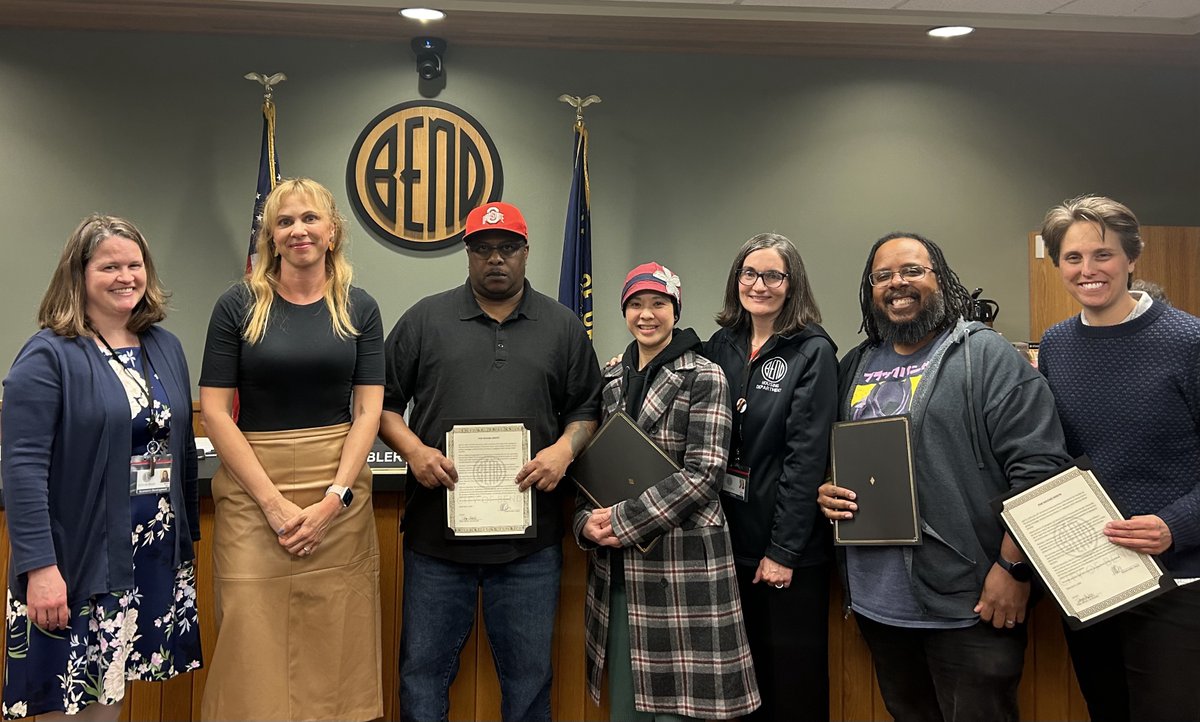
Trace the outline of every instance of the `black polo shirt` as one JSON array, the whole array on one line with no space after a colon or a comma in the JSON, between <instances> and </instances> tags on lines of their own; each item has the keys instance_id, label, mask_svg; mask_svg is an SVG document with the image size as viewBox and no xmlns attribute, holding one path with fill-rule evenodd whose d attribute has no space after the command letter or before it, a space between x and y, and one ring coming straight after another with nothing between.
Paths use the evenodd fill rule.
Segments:
<instances>
[{"instance_id":1,"label":"black polo shirt","mask_svg":"<svg viewBox=\"0 0 1200 722\"><path fill-rule=\"evenodd\" d=\"M468 284L424 298L408 310L393 328L385 343L386 363L385 409L402 415L412 401L409 427L427 445L445 452L445 434L453 424L464 420L523 419L531 431L532 454L556 442L569 422L599 420L601 379L598 362L582 323L569 309L537 291L526 280L522 299L516 310L501 323L484 314ZM406 546L421 553L463 563L502 563L524 556L559 542L563 534L562 496L571 486L563 483L552 493L536 492L537 538L495 541L453 540L445 538L445 488L425 489L410 475L406 484L406 508L403 523Z\"/></svg>"}]
</instances>

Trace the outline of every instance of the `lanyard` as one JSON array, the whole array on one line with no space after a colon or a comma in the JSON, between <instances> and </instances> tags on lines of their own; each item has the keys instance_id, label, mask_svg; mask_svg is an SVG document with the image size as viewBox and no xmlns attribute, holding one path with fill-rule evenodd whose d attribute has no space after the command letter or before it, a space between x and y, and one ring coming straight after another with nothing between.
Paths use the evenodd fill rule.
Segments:
<instances>
[{"instance_id":1,"label":"lanyard","mask_svg":"<svg viewBox=\"0 0 1200 722\"><path fill-rule=\"evenodd\" d=\"M743 369L739 394L734 403L733 418L734 463L741 465L743 441L742 433L743 417L748 407L748 396L750 382L755 362L759 360L774 337L769 337L759 349L757 354L753 353L752 345L753 339L752 331L747 337L747 355Z\"/></svg>"},{"instance_id":2,"label":"lanyard","mask_svg":"<svg viewBox=\"0 0 1200 722\"><path fill-rule=\"evenodd\" d=\"M144 392L146 397L149 401L147 409L147 429L152 442L160 429L153 413L153 404L154 398L150 377L147 373L147 367L152 374L153 368L145 345L141 345L140 358L142 369L142 377L140 378L121 362L115 350L101 333L92 328L93 331L117 363L123 373L135 383L138 388Z\"/></svg>"}]
</instances>

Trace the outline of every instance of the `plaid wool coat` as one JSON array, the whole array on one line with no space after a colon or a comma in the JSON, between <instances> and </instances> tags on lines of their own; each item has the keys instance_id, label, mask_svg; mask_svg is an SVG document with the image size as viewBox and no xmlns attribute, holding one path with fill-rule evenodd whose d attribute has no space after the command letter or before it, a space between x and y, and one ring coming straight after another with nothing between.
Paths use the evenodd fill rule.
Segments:
<instances>
[{"instance_id":1,"label":"plaid wool coat","mask_svg":"<svg viewBox=\"0 0 1200 722\"><path fill-rule=\"evenodd\" d=\"M719 367L690 350L662 368L651 382L636 422L682 469L634 498L613 506L612 531L625 546L621 551L598 548L580 534L591 505L582 494L574 519L575 536L583 548L591 550L585 611L585 640L589 694L599 705L608 631L610 553L623 553L628 606L635 704L638 710L708 719L724 719L744 715L761 704L744 625L729 537L718 495L726 464L731 427L727 384ZM603 403L606 417L624 406L623 367L619 364L605 372ZM629 546L660 537L664 537L646 555Z\"/></svg>"}]
</instances>

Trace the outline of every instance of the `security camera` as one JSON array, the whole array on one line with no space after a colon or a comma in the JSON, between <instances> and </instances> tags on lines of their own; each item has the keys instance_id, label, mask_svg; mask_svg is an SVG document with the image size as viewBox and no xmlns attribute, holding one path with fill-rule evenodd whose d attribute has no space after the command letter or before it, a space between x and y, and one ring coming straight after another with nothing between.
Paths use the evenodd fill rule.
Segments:
<instances>
[{"instance_id":1,"label":"security camera","mask_svg":"<svg viewBox=\"0 0 1200 722\"><path fill-rule=\"evenodd\" d=\"M410 43L416 56L417 72L421 79L427 81L433 80L443 75L443 63L442 56L446 50L447 46L445 39L431 37L416 37Z\"/></svg>"}]
</instances>

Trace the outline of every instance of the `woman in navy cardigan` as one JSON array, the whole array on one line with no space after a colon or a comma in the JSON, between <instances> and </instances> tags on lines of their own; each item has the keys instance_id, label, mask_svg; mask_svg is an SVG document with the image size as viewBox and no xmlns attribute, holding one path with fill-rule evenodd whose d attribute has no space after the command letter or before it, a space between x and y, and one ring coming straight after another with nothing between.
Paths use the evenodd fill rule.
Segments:
<instances>
[{"instance_id":1,"label":"woman in navy cardigan","mask_svg":"<svg viewBox=\"0 0 1200 722\"><path fill-rule=\"evenodd\" d=\"M142 234L121 218L95 215L85 218L69 239L37 313L41 330L24 345L4 382L0 464L11 544L7 606L7 668L2 709L4 718L67 714L89 719L117 719L127 680L163 680L201 666L193 544L199 537L196 456L191 420L191 387L183 349L174 335L154 325L165 316L165 298Z\"/></svg>"}]
</instances>

